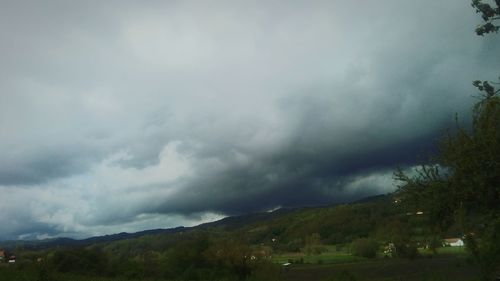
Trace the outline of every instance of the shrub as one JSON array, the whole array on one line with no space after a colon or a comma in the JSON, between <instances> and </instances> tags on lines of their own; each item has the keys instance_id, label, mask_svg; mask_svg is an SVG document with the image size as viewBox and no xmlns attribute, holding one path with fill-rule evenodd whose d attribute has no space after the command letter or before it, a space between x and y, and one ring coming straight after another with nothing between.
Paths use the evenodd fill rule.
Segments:
<instances>
[{"instance_id":1,"label":"shrub","mask_svg":"<svg viewBox=\"0 0 500 281\"><path fill-rule=\"evenodd\" d=\"M402 244L396 244L396 256L398 257L412 259L413 259L419 256L418 250L415 244L413 243L406 243Z\"/></svg>"},{"instance_id":2,"label":"shrub","mask_svg":"<svg viewBox=\"0 0 500 281\"><path fill-rule=\"evenodd\" d=\"M378 246L377 242L373 239L367 238L361 238L354 241L353 240L352 246L352 250L354 255L368 258L372 258L376 257Z\"/></svg>"}]
</instances>

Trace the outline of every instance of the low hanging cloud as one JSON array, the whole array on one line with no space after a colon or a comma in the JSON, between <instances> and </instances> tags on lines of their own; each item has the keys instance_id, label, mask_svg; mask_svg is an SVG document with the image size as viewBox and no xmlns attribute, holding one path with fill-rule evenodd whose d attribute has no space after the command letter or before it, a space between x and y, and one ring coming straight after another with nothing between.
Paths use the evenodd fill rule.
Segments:
<instances>
[{"instance_id":1,"label":"low hanging cloud","mask_svg":"<svg viewBox=\"0 0 500 281\"><path fill-rule=\"evenodd\" d=\"M445 128L453 124L455 112L466 122L475 93L470 81L477 79L495 79L500 70L493 58L499 53L500 43L496 37L478 38L472 30L480 21L467 1L442 0L429 2L389 0L375 3L363 1L210 1L153 1L141 4L130 1L86 2L82 3L21 1L6 3L0 12L0 62L0 226L0 238L42 238L58 236L82 237L155 228L193 225L227 216L276 208L344 202L394 190L391 175L396 166L409 167L424 161Z\"/></svg>"}]
</instances>

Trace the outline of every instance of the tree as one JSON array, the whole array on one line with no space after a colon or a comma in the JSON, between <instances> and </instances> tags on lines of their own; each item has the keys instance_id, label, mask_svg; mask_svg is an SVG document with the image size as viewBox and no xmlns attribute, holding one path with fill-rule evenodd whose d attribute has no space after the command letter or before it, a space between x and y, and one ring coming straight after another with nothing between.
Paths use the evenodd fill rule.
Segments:
<instances>
[{"instance_id":1,"label":"tree","mask_svg":"<svg viewBox=\"0 0 500 281\"><path fill-rule=\"evenodd\" d=\"M459 224L466 239L466 244L474 259L479 264L484 280L488 279L500 262L500 238L498 230L500 230L500 97L492 96L479 102L474 106L472 130L461 128L454 134L448 133L439 145L440 151L434 160L433 164L425 165L418 169L413 177L398 170L394 177L402 183L399 191L405 203L412 208L424 209L429 215L429 221L437 231L443 232L454 223Z\"/></svg>"},{"instance_id":2,"label":"tree","mask_svg":"<svg viewBox=\"0 0 500 281\"><path fill-rule=\"evenodd\" d=\"M211 264L211 268L217 271L227 272L230 275L236 276L238 280L244 280L251 275L253 267L253 262L251 258L252 254L252 250L248 244L242 239L236 239L233 238L229 239L224 239L214 243L210 249L205 254Z\"/></svg>"},{"instance_id":3,"label":"tree","mask_svg":"<svg viewBox=\"0 0 500 281\"><path fill-rule=\"evenodd\" d=\"M378 247L378 243L374 239L366 238L361 238L354 240L352 243L352 250L354 255L369 258L375 258L377 254Z\"/></svg>"},{"instance_id":4,"label":"tree","mask_svg":"<svg viewBox=\"0 0 500 281\"><path fill-rule=\"evenodd\" d=\"M458 125L456 133L448 132L439 145L439 153L431 159L431 163L416 169L413 177L400 170L395 172L395 179L401 182L398 190L409 208L423 208L429 215L429 221L435 231L444 231L454 224L459 224L466 239L466 245L471 255L480 267L482 280L489 280L500 263L500 99L497 95L500 91L493 86L498 83L477 80L472 83L481 93L479 101L473 106L471 130ZM472 5L483 18L484 23L476 29L476 33L481 36L488 33L496 32L500 29L494 22L500 18L500 0L495 0L496 7L479 0L473 0Z\"/></svg>"},{"instance_id":5,"label":"tree","mask_svg":"<svg viewBox=\"0 0 500 281\"><path fill-rule=\"evenodd\" d=\"M472 0L472 7L474 7L477 13L481 14L481 16L485 22L476 28L476 33L481 36L485 34L498 31L500 27L497 25L495 25L495 21L500 19L500 0L495 0L496 7L481 0Z\"/></svg>"},{"instance_id":6,"label":"tree","mask_svg":"<svg viewBox=\"0 0 500 281\"><path fill-rule=\"evenodd\" d=\"M321 239L320 235L318 233L314 233L309 236L305 238L305 245L303 249L302 249L305 254L310 255L316 254L317 255L324 251L324 247L322 246Z\"/></svg>"}]
</instances>

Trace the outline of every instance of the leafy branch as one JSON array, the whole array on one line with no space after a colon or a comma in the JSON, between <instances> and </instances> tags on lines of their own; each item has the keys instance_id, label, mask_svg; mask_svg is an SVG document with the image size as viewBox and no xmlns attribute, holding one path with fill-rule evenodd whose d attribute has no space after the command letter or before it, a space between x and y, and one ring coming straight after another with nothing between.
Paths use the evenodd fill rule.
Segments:
<instances>
[{"instance_id":1,"label":"leafy branch","mask_svg":"<svg viewBox=\"0 0 500 281\"><path fill-rule=\"evenodd\" d=\"M485 22L485 23L477 27L475 31L478 35L482 36L488 33L497 32L500 28L500 26L495 25L495 21L500 19L500 0L495 0L496 7L487 3L484 3L483 0L472 0L472 6L477 11L475 12L481 14L481 16Z\"/></svg>"},{"instance_id":2,"label":"leafy branch","mask_svg":"<svg viewBox=\"0 0 500 281\"><path fill-rule=\"evenodd\" d=\"M497 82L475 80L472 84L482 93L483 98L488 99L500 92L500 89L495 89L495 87L491 84L500 85L500 82ZM500 77L499 76L499 81L500 81Z\"/></svg>"}]
</instances>

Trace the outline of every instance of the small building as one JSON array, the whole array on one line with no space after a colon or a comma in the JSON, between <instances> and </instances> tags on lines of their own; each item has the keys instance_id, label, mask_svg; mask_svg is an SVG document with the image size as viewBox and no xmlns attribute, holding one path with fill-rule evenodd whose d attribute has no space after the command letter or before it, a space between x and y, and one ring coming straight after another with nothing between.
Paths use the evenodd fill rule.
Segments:
<instances>
[{"instance_id":1,"label":"small building","mask_svg":"<svg viewBox=\"0 0 500 281\"><path fill-rule=\"evenodd\" d=\"M446 246L455 247L459 247L464 246L464 243L462 239L460 238L446 238L445 240L444 238L443 245Z\"/></svg>"},{"instance_id":2,"label":"small building","mask_svg":"<svg viewBox=\"0 0 500 281\"><path fill-rule=\"evenodd\" d=\"M0 249L0 262L2 262L5 258L6 255L4 250L2 249Z\"/></svg>"},{"instance_id":3,"label":"small building","mask_svg":"<svg viewBox=\"0 0 500 281\"><path fill-rule=\"evenodd\" d=\"M8 263L15 263L16 261L16 257L17 256L13 255L9 257Z\"/></svg>"}]
</instances>

